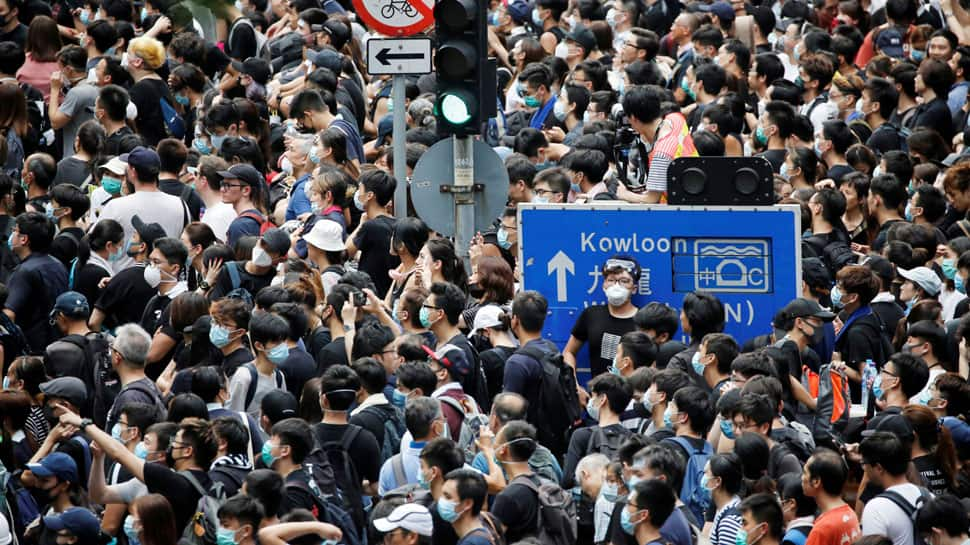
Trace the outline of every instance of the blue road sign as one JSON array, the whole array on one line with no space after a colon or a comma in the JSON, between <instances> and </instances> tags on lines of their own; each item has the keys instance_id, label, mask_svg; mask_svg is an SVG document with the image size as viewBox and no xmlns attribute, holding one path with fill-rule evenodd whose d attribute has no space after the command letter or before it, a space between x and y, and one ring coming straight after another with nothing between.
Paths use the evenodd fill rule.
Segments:
<instances>
[{"instance_id":1,"label":"blue road sign","mask_svg":"<svg viewBox=\"0 0 970 545\"><path fill-rule=\"evenodd\" d=\"M633 301L638 307L654 301L664 302L679 310L686 294L699 289L714 293L725 305L726 331L740 342L772 331L771 321L775 312L800 294L800 211L797 206L705 207L650 205L595 204L583 205L519 205L520 253L524 288L542 292L548 300L550 311L542 334L564 348L572 327L583 308L606 303L601 271L604 262L616 253L635 256L643 271ZM581 383L589 379L589 359L586 346L577 359ZM602 357L612 359L618 339L604 340Z\"/></svg>"}]
</instances>

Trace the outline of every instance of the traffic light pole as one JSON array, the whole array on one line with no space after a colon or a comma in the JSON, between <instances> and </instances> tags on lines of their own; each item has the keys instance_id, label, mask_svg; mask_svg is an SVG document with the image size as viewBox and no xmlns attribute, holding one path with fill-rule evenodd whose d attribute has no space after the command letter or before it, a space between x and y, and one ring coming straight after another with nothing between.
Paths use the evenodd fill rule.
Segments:
<instances>
[{"instance_id":1,"label":"traffic light pole","mask_svg":"<svg viewBox=\"0 0 970 545\"><path fill-rule=\"evenodd\" d=\"M406 172L406 146L405 91L406 81L403 75L394 75L392 82L392 100L394 107L392 121L392 130L393 174L397 183L394 196L394 215L400 219L407 216L407 192L408 188Z\"/></svg>"},{"instance_id":2,"label":"traffic light pole","mask_svg":"<svg viewBox=\"0 0 970 545\"><path fill-rule=\"evenodd\" d=\"M470 245L475 233L474 198L473 188L474 176L473 136L453 136L453 149L454 185L456 240L459 257L463 260L468 275L472 274L469 251Z\"/></svg>"}]
</instances>

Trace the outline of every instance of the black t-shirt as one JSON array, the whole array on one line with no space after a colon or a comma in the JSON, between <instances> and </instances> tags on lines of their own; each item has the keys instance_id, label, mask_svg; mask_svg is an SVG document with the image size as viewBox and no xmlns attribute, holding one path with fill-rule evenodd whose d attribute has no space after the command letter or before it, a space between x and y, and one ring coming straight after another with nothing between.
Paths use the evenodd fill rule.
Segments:
<instances>
[{"instance_id":1,"label":"black t-shirt","mask_svg":"<svg viewBox=\"0 0 970 545\"><path fill-rule=\"evenodd\" d=\"M353 415L350 419L350 423L361 427L371 432L375 438L378 445L383 445L384 439L384 423L390 419L394 409L390 404L384 404L380 405L372 405L367 407Z\"/></svg>"},{"instance_id":2,"label":"black t-shirt","mask_svg":"<svg viewBox=\"0 0 970 545\"><path fill-rule=\"evenodd\" d=\"M320 350L316 357L317 371L320 375L324 371L334 365L350 365L346 353L346 345L343 337L334 339Z\"/></svg>"},{"instance_id":3,"label":"black t-shirt","mask_svg":"<svg viewBox=\"0 0 970 545\"><path fill-rule=\"evenodd\" d=\"M594 305L583 310L572 329L571 335L581 341L589 344L589 351L591 375L594 377L603 372L611 365L616 354L618 345L622 335L635 329L633 318L616 318L610 314L608 306L604 305Z\"/></svg>"},{"instance_id":4,"label":"black t-shirt","mask_svg":"<svg viewBox=\"0 0 970 545\"><path fill-rule=\"evenodd\" d=\"M873 252L881 252L887 241L888 233L893 224L904 221L901 219L892 219L894 220L889 220L880 225L876 236L872 243L871 248Z\"/></svg>"},{"instance_id":5,"label":"black t-shirt","mask_svg":"<svg viewBox=\"0 0 970 545\"><path fill-rule=\"evenodd\" d=\"M319 325L308 333L303 339L307 351L315 358L324 347L331 342L332 338L331 334L328 328L323 325Z\"/></svg>"},{"instance_id":6,"label":"black t-shirt","mask_svg":"<svg viewBox=\"0 0 970 545\"><path fill-rule=\"evenodd\" d=\"M951 113L944 98L938 97L929 102L922 104L917 107L916 112L908 125L914 129L922 127L930 128L936 131L948 142L952 140L954 132Z\"/></svg>"},{"instance_id":7,"label":"black t-shirt","mask_svg":"<svg viewBox=\"0 0 970 545\"><path fill-rule=\"evenodd\" d=\"M656 359L656 365L658 369L662 369L666 368L671 358L677 354L687 349L687 345L679 341L668 341L658 347L658 351Z\"/></svg>"},{"instance_id":8,"label":"black t-shirt","mask_svg":"<svg viewBox=\"0 0 970 545\"><path fill-rule=\"evenodd\" d=\"M316 360L306 351L298 347L289 349L289 356L277 367L285 374L287 390L299 399L302 394L303 387L307 380L316 376Z\"/></svg>"},{"instance_id":9,"label":"black t-shirt","mask_svg":"<svg viewBox=\"0 0 970 545\"><path fill-rule=\"evenodd\" d=\"M106 155L118 155L120 151L120 144L123 138L134 133L131 128L126 125L115 132L108 136L105 142L105 151Z\"/></svg>"},{"instance_id":10,"label":"black t-shirt","mask_svg":"<svg viewBox=\"0 0 970 545\"><path fill-rule=\"evenodd\" d=\"M837 164L839 165L834 165L830 168L828 170L826 174L826 178L831 178L837 185L843 177L855 171L851 166L842 164Z\"/></svg>"},{"instance_id":11,"label":"black t-shirt","mask_svg":"<svg viewBox=\"0 0 970 545\"><path fill-rule=\"evenodd\" d=\"M51 256L57 258L65 267L69 272L72 260L78 256L78 248L80 241L85 235L84 231L77 227L70 227L62 230L53 238L49 252Z\"/></svg>"},{"instance_id":12,"label":"black t-shirt","mask_svg":"<svg viewBox=\"0 0 970 545\"><path fill-rule=\"evenodd\" d=\"M502 523L506 528L506 538L508 543L514 543L525 537L537 535L539 521L538 517L539 511L538 496L526 485L513 480L496 497L491 511ZM538 484L538 478L534 475L526 476Z\"/></svg>"},{"instance_id":13,"label":"black t-shirt","mask_svg":"<svg viewBox=\"0 0 970 545\"><path fill-rule=\"evenodd\" d=\"M155 463L145 463L144 468L145 483L150 493L160 493L168 499L174 511L177 533L181 535L183 530L197 510L198 502L201 496L189 480L183 475L163 465ZM190 470L203 489L207 490L212 483L206 471L197 470Z\"/></svg>"},{"instance_id":14,"label":"black t-shirt","mask_svg":"<svg viewBox=\"0 0 970 545\"><path fill-rule=\"evenodd\" d=\"M12 41L18 44L21 50L25 48L28 32L28 27L23 24L19 24L15 29L8 33L0 33L0 42Z\"/></svg>"},{"instance_id":15,"label":"black t-shirt","mask_svg":"<svg viewBox=\"0 0 970 545\"><path fill-rule=\"evenodd\" d=\"M934 455L929 454L913 458L912 461L917 471L922 479L922 485L927 488L935 495L939 495L951 492L946 477Z\"/></svg>"},{"instance_id":16,"label":"black t-shirt","mask_svg":"<svg viewBox=\"0 0 970 545\"><path fill-rule=\"evenodd\" d=\"M161 79L151 78L144 78L130 87L129 94L132 102L136 105L138 112L136 123L137 131L145 140L147 145L155 147L160 140L168 136L159 100L164 97L170 104L174 104L167 82Z\"/></svg>"},{"instance_id":17,"label":"black t-shirt","mask_svg":"<svg viewBox=\"0 0 970 545\"><path fill-rule=\"evenodd\" d=\"M364 223L360 228L353 242L361 252L358 269L369 274L376 287L378 297L383 297L387 292L390 286L390 278L387 272L400 265L400 259L396 256L390 254L389 249L394 227L397 219L389 216L379 216Z\"/></svg>"},{"instance_id":18,"label":"black t-shirt","mask_svg":"<svg viewBox=\"0 0 970 545\"><path fill-rule=\"evenodd\" d=\"M157 294L148 301L139 323L143 329L153 336L161 324L162 313L167 309L172 300L167 295Z\"/></svg>"},{"instance_id":19,"label":"black t-shirt","mask_svg":"<svg viewBox=\"0 0 970 545\"><path fill-rule=\"evenodd\" d=\"M842 356L843 360L860 372L866 360L871 359L879 366L889 358L889 354L883 354L885 346L888 346L888 341L883 336L881 324L878 317L875 313L858 318L844 328L836 342L835 348ZM861 402L861 391L858 383L850 382L850 391L853 403Z\"/></svg>"},{"instance_id":20,"label":"black t-shirt","mask_svg":"<svg viewBox=\"0 0 970 545\"><path fill-rule=\"evenodd\" d=\"M234 262L239 275L239 288L246 289L253 297L263 288L269 286L273 278L277 274L275 268L270 268L268 272L262 275L255 275L247 271L245 267L245 262L239 261ZM223 297L233 290L232 282L226 266L223 266L213 286L208 295L209 299L213 301Z\"/></svg>"},{"instance_id":21,"label":"black t-shirt","mask_svg":"<svg viewBox=\"0 0 970 545\"><path fill-rule=\"evenodd\" d=\"M192 221L199 221L201 211L205 205L198 193L194 189L188 188L188 196L183 199L189 209ZM170 195L182 198L183 193L188 187L177 179L159 179L158 186L160 190Z\"/></svg>"},{"instance_id":22,"label":"black t-shirt","mask_svg":"<svg viewBox=\"0 0 970 545\"><path fill-rule=\"evenodd\" d=\"M337 100L352 110L357 123L358 130L362 131L365 118L365 100L362 91L355 81L346 78L342 78L338 81L338 85L335 97Z\"/></svg>"},{"instance_id":23,"label":"black t-shirt","mask_svg":"<svg viewBox=\"0 0 970 545\"><path fill-rule=\"evenodd\" d=\"M221 488L224 492L226 497L231 497L237 494L241 488L244 481L250 470L232 466L224 465L220 465L210 470L208 474L213 483L213 487L217 483L221 485ZM211 414L209 418L214 419Z\"/></svg>"},{"instance_id":24,"label":"black t-shirt","mask_svg":"<svg viewBox=\"0 0 970 545\"><path fill-rule=\"evenodd\" d=\"M53 330L49 323L49 312L53 307L56 297L67 290L67 270L61 262L47 254L31 253L12 274L7 284L9 295L4 306L15 313L15 321L22 329L30 345L32 353L42 353L48 344L54 340Z\"/></svg>"},{"instance_id":25,"label":"black t-shirt","mask_svg":"<svg viewBox=\"0 0 970 545\"><path fill-rule=\"evenodd\" d=\"M358 474L361 479L374 483L378 482L381 463L381 448L374 436L367 429L362 429L350 445L349 452L350 457ZM318 444L341 441L349 425L339 425L323 423L313 425L313 434Z\"/></svg>"},{"instance_id":26,"label":"black t-shirt","mask_svg":"<svg viewBox=\"0 0 970 545\"><path fill-rule=\"evenodd\" d=\"M222 364L222 372L227 377L232 377L240 366L246 363L252 362L255 358L253 354L244 346L237 349L224 357Z\"/></svg>"},{"instance_id":27,"label":"black t-shirt","mask_svg":"<svg viewBox=\"0 0 970 545\"><path fill-rule=\"evenodd\" d=\"M487 388L490 395L496 394L502 391L503 387L505 363L508 359L515 351L516 347L509 347L499 346L484 351L479 354L481 366L485 375Z\"/></svg>"},{"instance_id":28,"label":"black t-shirt","mask_svg":"<svg viewBox=\"0 0 970 545\"><path fill-rule=\"evenodd\" d=\"M315 505L315 502L308 489L306 484L309 480L309 477L304 469L300 468L287 475L284 480L285 484L285 488L280 506L280 515L286 514L296 509L304 509L312 511Z\"/></svg>"},{"instance_id":29,"label":"black t-shirt","mask_svg":"<svg viewBox=\"0 0 970 545\"><path fill-rule=\"evenodd\" d=\"M782 165L785 160L787 152L783 149L779 150L775 149L776 150L767 150L757 155L757 157L765 158L771 165L774 173L779 173Z\"/></svg>"},{"instance_id":30,"label":"black t-shirt","mask_svg":"<svg viewBox=\"0 0 970 545\"><path fill-rule=\"evenodd\" d=\"M99 265L90 262L74 272L74 290L84 295L89 302L98 301L99 297L103 290L98 286L103 278L111 276L109 271L107 271Z\"/></svg>"}]
</instances>

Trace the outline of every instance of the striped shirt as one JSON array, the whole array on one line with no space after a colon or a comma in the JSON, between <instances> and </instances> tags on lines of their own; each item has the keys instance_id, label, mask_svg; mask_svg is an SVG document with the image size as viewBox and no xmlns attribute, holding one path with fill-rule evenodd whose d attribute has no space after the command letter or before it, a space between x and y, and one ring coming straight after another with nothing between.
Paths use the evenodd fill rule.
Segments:
<instances>
[{"instance_id":1,"label":"striped shirt","mask_svg":"<svg viewBox=\"0 0 970 545\"><path fill-rule=\"evenodd\" d=\"M38 445L43 443L49 433L50 427L41 406L31 406L28 416L24 425L24 430Z\"/></svg>"},{"instance_id":2,"label":"striped shirt","mask_svg":"<svg viewBox=\"0 0 970 545\"><path fill-rule=\"evenodd\" d=\"M664 118L658 128L654 143L649 155L649 172L646 184L648 191L667 192L667 171L670 164L675 158L699 156L694 146L685 117L679 113L671 113Z\"/></svg>"},{"instance_id":3,"label":"striped shirt","mask_svg":"<svg viewBox=\"0 0 970 545\"><path fill-rule=\"evenodd\" d=\"M713 520L710 536L711 545L735 545L735 539L738 531L742 526L742 519L738 507L740 500L739 496L734 496L731 500L717 511Z\"/></svg>"}]
</instances>

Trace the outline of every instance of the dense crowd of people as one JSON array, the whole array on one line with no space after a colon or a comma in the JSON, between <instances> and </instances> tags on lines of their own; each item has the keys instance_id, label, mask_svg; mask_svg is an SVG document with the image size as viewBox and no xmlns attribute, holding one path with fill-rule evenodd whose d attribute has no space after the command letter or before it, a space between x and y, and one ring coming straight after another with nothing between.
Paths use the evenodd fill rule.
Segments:
<instances>
[{"instance_id":1,"label":"dense crowd of people","mask_svg":"<svg viewBox=\"0 0 970 545\"><path fill-rule=\"evenodd\" d=\"M393 197L429 146L437 142L434 74L408 77L403 105L392 101L390 78L369 75L361 52L378 33L361 22L349 0L236 0L234 4L161 0L0 0L0 237L0 342L4 377L0 397L0 545L270 545L289 544L486 545L965 545L970 539L970 298L970 125L970 7L961 0L680 1L676 0L495 0L488 7L488 48L497 61L497 116L482 124L480 137L503 159L509 177L508 208L464 250L414 214L395 218ZM600 265L606 304L585 307L562 347L544 338L550 295L523 289L517 205L525 203L665 202L670 162L692 156L762 156L773 171L776 203L799 206L802 227L800 293L751 339L725 334L725 307L715 294L700 291L663 303L638 292L642 271L636 255L614 255ZM393 142L394 108L407 112L405 142ZM406 147L405 179L394 177L394 145ZM592 379L577 381L577 369L589 367Z\"/></svg>"}]
</instances>

